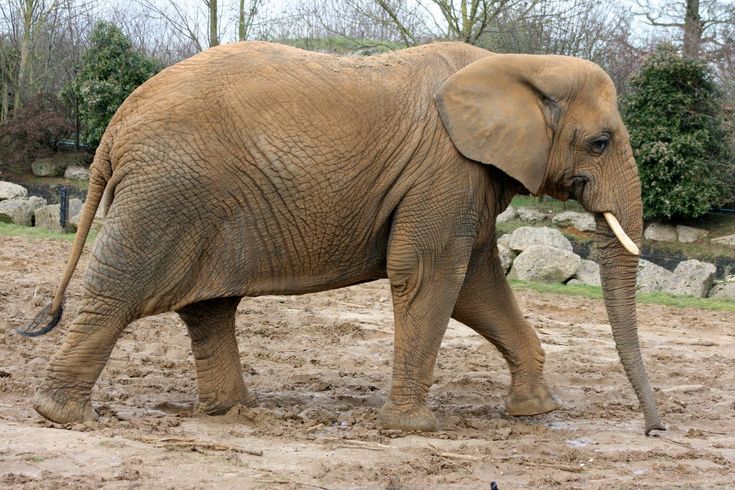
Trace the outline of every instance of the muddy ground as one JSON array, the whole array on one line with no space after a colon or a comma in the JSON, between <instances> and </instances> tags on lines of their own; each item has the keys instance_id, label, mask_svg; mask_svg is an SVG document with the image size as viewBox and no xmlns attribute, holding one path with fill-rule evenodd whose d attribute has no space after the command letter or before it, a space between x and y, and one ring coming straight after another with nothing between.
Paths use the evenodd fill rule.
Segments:
<instances>
[{"instance_id":1,"label":"muddy ground","mask_svg":"<svg viewBox=\"0 0 735 490\"><path fill-rule=\"evenodd\" d=\"M382 281L314 295L244 299L238 308L237 329L245 380L259 400L256 408L236 407L225 416L211 417L195 413L196 381L185 325L173 313L137 321L125 331L92 395L101 416L99 422L63 427L44 421L30 407L31 394L70 323L81 295L81 274L76 275L69 290L66 315L59 329L39 339L23 339L11 331L27 322L48 300L61 275L71 245L63 241L0 237L0 488L320 488L489 488L494 480L501 490L516 488L735 488L735 321L732 313L653 306L640 306L642 347L667 430L661 437L644 437L638 404L616 357L602 301L521 291L516 296L537 329L547 352L547 378L565 404L561 410L538 417L512 418L503 413L503 399L509 379L507 367L495 348L464 326L452 321L441 350L429 402L443 429L430 435L381 430L375 424L377 410L385 399L392 353L392 313L388 286ZM85 270L89 255L85 253L79 270Z\"/></svg>"}]
</instances>

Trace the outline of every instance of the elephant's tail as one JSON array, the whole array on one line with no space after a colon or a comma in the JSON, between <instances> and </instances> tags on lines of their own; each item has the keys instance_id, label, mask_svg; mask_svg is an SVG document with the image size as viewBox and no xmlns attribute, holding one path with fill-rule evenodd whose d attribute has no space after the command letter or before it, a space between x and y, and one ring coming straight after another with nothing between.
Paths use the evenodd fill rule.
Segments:
<instances>
[{"instance_id":1,"label":"elephant's tail","mask_svg":"<svg viewBox=\"0 0 735 490\"><path fill-rule=\"evenodd\" d=\"M43 308L29 324L15 330L18 334L28 337L36 337L47 333L56 327L62 316L64 308L65 292L83 251L84 245L111 174L108 145L103 138L90 169L90 178L87 196L82 211L71 253L60 284L56 290L52 303Z\"/></svg>"}]
</instances>

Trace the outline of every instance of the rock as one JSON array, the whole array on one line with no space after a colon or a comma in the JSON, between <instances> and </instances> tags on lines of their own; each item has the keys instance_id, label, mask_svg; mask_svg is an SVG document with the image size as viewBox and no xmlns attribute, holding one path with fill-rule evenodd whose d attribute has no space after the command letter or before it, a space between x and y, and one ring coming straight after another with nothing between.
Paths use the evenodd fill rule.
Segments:
<instances>
[{"instance_id":1,"label":"rock","mask_svg":"<svg viewBox=\"0 0 735 490\"><path fill-rule=\"evenodd\" d=\"M641 259L639 260L637 276L637 291L644 293L651 293L662 292L669 284L673 276L672 272L649 261Z\"/></svg>"},{"instance_id":2,"label":"rock","mask_svg":"<svg viewBox=\"0 0 735 490\"><path fill-rule=\"evenodd\" d=\"M82 180L86 181L89 180L89 172L87 168L81 166L73 165L68 167L67 167L64 173L64 178L74 180Z\"/></svg>"},{"instance_id":3,"label":"rock","mask_svg":"<svg viewBox=\"0 0 735 490\"><path fill-rule=\"evenodd\" d=\"M507 209L497 216L496 223L504 223L511 220L518 218L518 215L514 207L509 205Z\"/></svg>"},{"instance_id":4,"label":"rock","mask_svg":"<svg viewBox=\"0 0 735 490\"><path fill-rule=\"evenodd\" d=\"M570 211L565 211L556 215L552 219L553 223L559 226L570 226L581 231L595 231L596 227L595 218L591 213L587 213Z\"/></svg>"},{"instance_id":5,"label":"rock","mask_svg":"<svg viewBox=\"0 0 735 490\"><path fill-rule=\"evenodd\" d=\"M711 242L728 246L735 247L735 234L733 234L712 239Z\"/></svg>"},{"instance_id":6,"label":"rock","mask_svg":"<svg viewBox=\"0 0 735 490\"><path fill-rule=\"evenodd\" d=\"M707 296L711 298L724 299L735 300L735 282L725 282L723 283L719 283L714 285Z\"/></svg>"},{"instance_id":7,"label":"rock","mask_svg":"<svg viewBox=\"0 0 735 490\"><path fill-rule=\"evenodd\" d=\"M706 297L713 285L716 272L716 267L712 264L693 259L679 263L674 272L668 288L664 291L673 295L687 295L701 298Z\"/></svg>"},{"instance_id":8,"label":"rock","mask_svg":"<svg viewBox=\"0 0 735 490\"><path fill-rule=\"evenodd\" d=\"M63 175L66 167L65 162L62 161L53 157L44 158L38 159L32 163L32 170L35 175L41 177L57 177Z\"/></svg>"},{"instance_id":9,"label":"rock","mask_svg":"<svg viewBox=\"0 0 735 490\"><path fill-rule=\"evenodd\" d=\"M69 201L69 206L68 217L70 218L80 213L83 205L83 201L77 198L70 198Z\"/></svg>"},{"instance_id":10,"label":"rock","mask_svg":"<svg viewBox=\"0 0 735 490\"><path fill-rule=\"evenodd\" d=\"M70 166L83 166L90 162L90 155L83 152L75 152L69 153L64 152L57 153L50 157L42 158L37 160L32 163L32 169L34 174L40 177L57 177L65 174L65 169Z\"/></svg>"},{"instance_id":11,"label":"rock","mask_svg":"<svg viewBox=\"0 0 735 490\"><path fill-rule=\"evenodd\" d=\"M522 207L515 210L518 216L522 221L531 222L538 222L546 220L548 218L545 213L535 208L529 207Z\"/></svg>"},{"instance_id":12,"label":"rock","mask_svg":"<svg viewBox=\"0 0 735 490\"><path fill-rule=\"evenodd\" d=\"M510 248L510 242L512 234L513 233L505 233L500 237L498 238L496 242L497 242L498 246L503 246L507 248Z\"/></svg>"},{"instance_id":13,"label":"rock","mask_svg":"<svg viewBox=\"0 0 735 490\"><path fill-rule=\"evenodd\" d=\"M695 242L704 238L708 235L708 231L699 228L677 225L676 229L678 237L678 241L684 243L691 243Z\"/></svg>"},{"instance_id":14,"label":"rock","mask_svg":"<svg viewBox=\"0 0 735 490\"><path fill-rule=\"evenodd\" d=\"M33 226L34 210L40 207L46 205L46 200L32 195L30 198L21 198L9 199L4 201L0 201L0 222L5 222L25 226Z\"/></svg>"},{"instance_id":15,"label":"rock","mask_svg":"<svg viewBox=\"0 0 735 490\"><path fill-rule=\"evenodd\" d=\"M35 218L35 226L38 227L61 232L62 230L60 223L60 207L57 203L56 205L50 205L42 206L35 210L34 214Z\"/></svg>"},{"instance_id":16,"label":"rock","mask_svg":"<svg viewBox=\"0 0 735 490\"><path fill-rule=\"evenodd\" d=\"M516 256L516 254L509 248L503 245L498 245L498 251L500 259L505 274L507 274Z\"/></svg>"},{"instance_id":17,"label":"rock","mask_svg":"<svg viewBox=\"0 0 735 490\"><path fill-rule=\"evenodd\" d=\"M584 284L594 286L601 286L600 271L599 265L595 262L590 260L582 260L579 267L575 273L574 278Z\"/></svg>"},{"instance_id":18,"label":"rock","mask_svg":"<svg viewBox=\"0 0 735 490\"><path fill-rule=\"evenodd\" d=\"M652 223L645 229L644 236L646 239L654 241L675 242L678 240L678 236L676 228L674 226L657 223Z\"/></svg>"},{"instance_id":19,"label":"rock","mask_svg":"<svg viewBox=\"0 0 735 490\"><path fill-rule=\"evenodd\" d=\"M28 193L27 189L22 186L10 182L0 181L0 201L8 200L9 199L22 198L26 197Z\"/></svg>"},{"instance_id":20,"label":"rock","mask_svg":"<svg viewBox=\"0 0 735 490\"><path fill-rule=\"evenodd\" d=\"M516 252L522 252L528 247L534 245L545 245L571 252L573 249L570 241L557 230L552 228L544 227L537 228L533 227L522 227L515 230L512 234L508 244L509 248Z\"/></svg>"},{"instance_id":21,"label":"rock","mask_svg":"<svg viewBox=\"0 0 735 490\"><path fill-rule=\"evenodd\" d=\"M515 258L512 265L509 277L513 279L563 283L573 276L580 266L581 258L572 252L545 245L531 245Z\"/></svg>"},{"instance_id":22,"label":"rock","mask_svg":"<svg viewBox=\"0 0 735 490\"><path fill-rule=\"evenodd\" d=\"M581 286L585 285L585 283L577 279L573 278L566 282L566 285L573 286Z\"/></svg>"}]
</instances>

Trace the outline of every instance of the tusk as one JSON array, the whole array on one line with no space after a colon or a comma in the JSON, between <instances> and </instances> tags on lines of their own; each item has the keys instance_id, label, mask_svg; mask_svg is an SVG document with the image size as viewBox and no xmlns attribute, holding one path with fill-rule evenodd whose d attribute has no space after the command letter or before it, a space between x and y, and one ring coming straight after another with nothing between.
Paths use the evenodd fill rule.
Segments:
<instances>
[{"instance_id":1,"label":"tusk","mask_svg":"<svg viewBox=\"0 0 735 490\"><path fill-rule=\"evenodd\" d=\"M608 212L604 212L603 215L607 223L621 244L633 255L639 255L640 251L636 244L627 235L614 215Z\"/></svg>"}]
</instances>

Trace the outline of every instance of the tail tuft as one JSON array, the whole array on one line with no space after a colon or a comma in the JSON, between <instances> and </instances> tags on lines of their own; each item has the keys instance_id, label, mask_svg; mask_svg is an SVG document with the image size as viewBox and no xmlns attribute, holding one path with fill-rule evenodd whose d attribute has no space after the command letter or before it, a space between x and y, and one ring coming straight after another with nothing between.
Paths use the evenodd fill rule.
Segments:
<instances>
[{"instance_id":1,"label":"tail tuft","mask_svg":"<svg viewBox=\"0 0 735 490\"><path fill-rule=\"evenodd\" d=\"M52 304L48 305L42 309L32 322L24 327L15 330L17 334L27 337L36 337L47 333L56 327L62 316L64 309L64 302L63 299L56 311L51 312Z\"/></svg>"}]
</instances>

